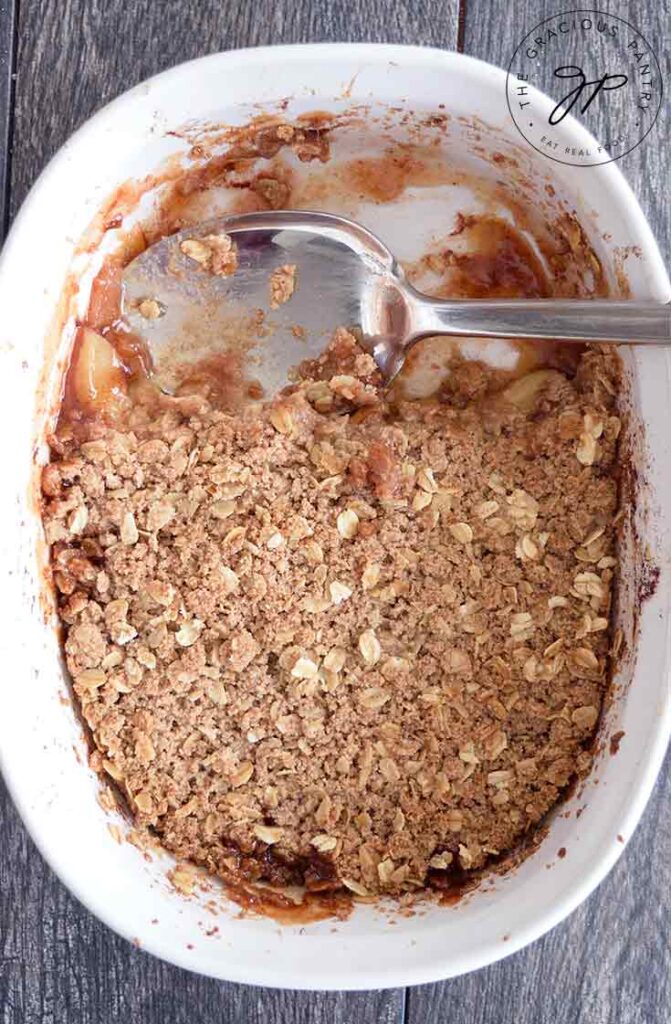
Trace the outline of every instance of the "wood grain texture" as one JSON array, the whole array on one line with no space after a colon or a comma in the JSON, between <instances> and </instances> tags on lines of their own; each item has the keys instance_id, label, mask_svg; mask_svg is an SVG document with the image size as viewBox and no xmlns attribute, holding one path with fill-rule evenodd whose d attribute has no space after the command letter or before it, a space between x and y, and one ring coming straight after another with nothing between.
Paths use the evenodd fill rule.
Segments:
<instances>
[{"instance_id":1,"label":"wood grain texture","mask_svg":"<svg viewBox=\"0 0 671 1024\"><path fill-rule=\"evenodd\" d=\"M455 980L409 990L407 1020L415 1024L448 1021L452 1024L603 1024L666 1024L671 1018L671 946L669 942L671 903L669 897L671 834L668 809L671 798L671 759L670 755L643 819L615 869L590 898L563 923L533 945L496 965Z\"/></svg>"},{"instance_id":2,"label":"wood grain texture","mask_svg":"<svg viewBox=\"0 0 671 1024\"><path fill-rule=\"evenodd\" d=\"M664 1024L671 1019L671 944L669 940L671 916L671 829L667 812L671 795L671 754L642 822L613 873L569 919L538 942L498 965L453 981L409 990L407 1019L413 1023L449 1021L453 1024L644 1024ZM520 40L541 20L564 9L581 6L603 8L632 22L655 47L662 66L667 97L655 127L642 144L619 162L652 226L667 264L671 256L671 207L668 188L669 153L671 144L668 92L671 87L668 46L663 45L671 30L671 4L654 0L636 3L578 4L532 0L516 0L514 5L500 5L491 0L466 0L462 37L464 51L506 68Z\"/></svg>"},{"instance_id":3,"label":"wood grain texture","mask_svg":"<svg viewBox=\"0 0 671 1024\"><path fill-rule=\"evenodd\" d=\"M0 233L5 234L9 211L9 169L11 158L11 130L13 118L13 77L15 54L15 12L13 0L0 0L0 153L2 157L0 161Z\"/></svg>"},{"instance_id":4,"label":"wood grain texture","mask_svg":"<svg viewBox=\"0 0 671 1024\"><path fill-rule=\"evenodd\" d=\"M253 0L116 0L20 0L15 150L12 172L11 209L15 212L39 171L75 128L106 102L143 79L184 60L225 49L269 44L332 41L410 42L452 49L456 42L458 0Z\"/></svg>"},{"instance_id":5,"label":"wood grain texture","mask_svg":"<svg viewBox=\"0 0 671 1024\"><path fill-rule=\"evenodd\" d=\"M410 990L406 1007L403 993L319 994L286 993L218 983L165 965L116 937L77 903L41 860L0 785L0 1024L226 1024L233 1022L285 1024L389 1024L406 1019L417 1024L598 1024L661 1024L671 1018L671 964L668 935L671 827L663 812L671 796L669 764L643 822L615 871L581 909L542 941L500 964L456 981ZM424 43L449 48L457 44L457 0L358 0L346 3L335 0L239 0L20 0L10 206L14 213L38 172L73 129L105 102L143 78L186 58L235 46L334 39ZM510 6L494 0L463 1L461 33L466 51L504 65L524 30L545 16L543 3L521 0ZM622 162L668 256L671 251L671 215L665 177L668 164L668 125L661 117L654 136ZM12 0L0 0L0 134L7 131L9 104ZM669 29L668 18L656 0L636 3L636 17L644 33L661 40ZM627 3L608 3L614 13L634 9ZM553 14L562 3L547 8Z\"/></svg>"},{"instance_id":6,"label":"wood grain texture","mask_svg":"<svg viewBox=\"0 0 671 1024\"><path fill-rule=\"evenodd\" d=\"M38 173L71 132L99 107L140 80L181 61L223 49L267 44L334 40L408 42L454 47L456 39L457 0L370 0L366 2L243 0L197 0L20 0L14 144L11 168L11 210L14 214ZM27 836L5 790L0 785L0 834L4 855L0 863L0 1021L4 1024L205 1024L288 1022L292 1024L376 1024L390 1024L403 1019L404 993L312 994L273 991L220 983L178 970L138 951L112 933L82 908L47 868ZM10 10L0 5L0 132L3 124L2 40L11 38Z\"/></svg>"},{"instance_id":7,"label":"wood grain texture","mask_svg":"<svg viewBox=\"0 0 671 1024\"><path fill-rule=\"evenodd\" d=\"M671 90L671 53L668 42L671 31L671 0L611 0L607 3L577 3L566 0L517 0L509 7L496 4L495 0L466 0L463 30L463 50L506 69L520 41L530 30L545 18L571 8L599 8L628 21L648 40L655 50L661 69L665 94L661 111L653 129L642 143L619 161L618 165L630 183L657 236L663 256L668 264L671 257L671 201L668 187L670 126L669 119L669 94Z\"/></svg>"},{"instance_id":8,"label":"wood grain texture","mask_svg":"<svg viewBox=\"0 0 671 1024\"><path fill-rule=\"evenodd\" d=\"M241 1024L402 1024L405 993L401 990L365 993L313 993L287 992L223 983L175 968L139 950L117 936L85 910L51 872L34 847L12 805L4 785L0 781L0 832L2 848L0 863L0 1024Z\"/></svg>"}]
</instances>

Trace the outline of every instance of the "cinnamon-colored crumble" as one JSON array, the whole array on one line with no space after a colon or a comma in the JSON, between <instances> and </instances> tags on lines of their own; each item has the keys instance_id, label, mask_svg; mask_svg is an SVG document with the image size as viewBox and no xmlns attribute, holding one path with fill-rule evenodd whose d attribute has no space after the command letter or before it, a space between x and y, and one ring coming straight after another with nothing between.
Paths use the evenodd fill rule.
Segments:
<instances>
[{"instance_id":1,"label":"cinnamon-colored crumble","mask_svg":"<svg viewBox=\"0 0 671 1024\"><path fill-rule=\"evenodd\" d=\"M276 400L230 413L197 395L136 401L114 427L96 419L74 430L64 423L53 441L53 461L44 470L45 517L68 666L96 747L92 760L124 789L139 826L149 826L168 849L221 875L324 888L344 886L356 894L393 893L449 882L452 873L480 868L535 827L576 773L585 773L606 684L617 487L617 358L596 348L583 353L573 379L555 370L538 370L497 391L493 373L477 363L456 366L442 400L390 401L371 360L342 329L323 358L305 370L299 382Z\"/></svg>"},{"instance_id":2,"label":"cinnamon-colored crumble","mask_svg":"<svg viewBox=\"0 0 671 1024\"><path fill-rule=\"evenodd\" d=\"M184 239L180 244L180 250L188 259L198 264L203 270L216 276L230 276L237 268L237 248L228 234L220 233Z\"/></svg>"},{"instance_id":3,"label":"cinnamon-colored crumble","mask_svg":"<svg viewBox=\"0 0 671 1024\"><path fill-rule=\"evenodd\" d=\"M270 280L270 300L269 304L271 309L277 309L281 305L289 301L294 293L296 286L296 266L291 264L285 264L276 269L271 275Z\"/></svg>"}]
</instances>

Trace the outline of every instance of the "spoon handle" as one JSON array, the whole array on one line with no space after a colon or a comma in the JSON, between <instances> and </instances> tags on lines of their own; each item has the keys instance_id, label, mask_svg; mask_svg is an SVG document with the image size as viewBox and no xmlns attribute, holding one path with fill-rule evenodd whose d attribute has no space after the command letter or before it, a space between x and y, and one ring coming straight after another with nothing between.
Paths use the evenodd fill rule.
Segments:
<instances>
[{"instance_id":1,"label":"spoon handle","mask_svg":"<svg viewBox=\"0 0 671 1024\"><path fill-rule=\"evenodd\" d=\"M412 340L431 334L441 334L498 338L547 339L578 343L593 341L621 344L671 345L671 304L653 301L548 299L532 300L432 300L412 290Z\"/></svg>"}]
</instances>

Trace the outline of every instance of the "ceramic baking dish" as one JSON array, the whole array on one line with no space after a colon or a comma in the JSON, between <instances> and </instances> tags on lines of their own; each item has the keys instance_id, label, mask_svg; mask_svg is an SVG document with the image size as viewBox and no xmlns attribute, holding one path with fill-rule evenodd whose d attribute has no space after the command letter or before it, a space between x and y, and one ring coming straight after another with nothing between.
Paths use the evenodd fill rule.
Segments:
<instances>
[{"instance_id":1,"label":"ceramic baking dish","mask_svg":"<svg viewBox=\"0 0 671 1024\"><path fill-rule=\"evenodd\" d=\"M86 765L86 744L72 708L47 588L35 481L72 336L72 315L85 299L90 272L106 241L89 232L89 248L80 244L100 210L123 182L141 179L188 153L184 138L169 132L194 122L238 125L281 102L287 119L317 109L333 114L365 108L368 118L334 136L334 152L379 146L382 131L402 137L409 125L443 115L444 145L458 148L461 157L499 174L491 153L513 151L532 187L548 195L547 184L575 210L616 283L625 273L632 296L669 299L670 285L650 228L615 163L587 169L547 161L526 146L507 115L504 71L461 55L413 47L331 44L223 53L182 65L132 89L85 124L53 159L29 195L6 242L0 266L0 347L5 391L1 405L5 487L0 534L3 589L3 683L0 700L0 745L4 777L29 831L47 861L78 898L113 929L153 953L183 967L223 979L292 988L359 989L429 982L483 967L541 936L582 902L617 861L642 812L665 754L671 723L669 684L669 562L671 558L671 436L667 427L671 399L671 361L665 350L627 351L625 357L635 483L625 530L618 616L629 644L601 727L602 747L590 780L554 813L544 842L516 870L488 882L451 907L430 902L413 916L398 915L390 905L357 905L348 920L282 926L266 917L240 916L238 907L218 895L214 914L205 907L213 891L184 898L166 880L171 858L155 852L148 861L132 844L115 842L108 815L96 801L100 783ZM410 259L433 215L430 206L419 216L373 208L353 210ZM577 146L588 137L567 117L562 129ZM63 289L73 272L80 280L80 291ZM616 757L610 753L610 737L622 732Z\"/></svg>"}]
</instances>

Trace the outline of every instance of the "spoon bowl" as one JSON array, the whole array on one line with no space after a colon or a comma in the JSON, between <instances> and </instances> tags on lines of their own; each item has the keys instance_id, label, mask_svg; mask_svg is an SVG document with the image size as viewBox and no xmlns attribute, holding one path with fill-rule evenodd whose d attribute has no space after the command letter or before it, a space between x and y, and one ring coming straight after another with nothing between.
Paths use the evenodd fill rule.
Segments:
<instances>
[{"instance_id":1,"label":"spoon bowl","mask_svg":"<svg viewBox=\"0 0 671 1024\"><path fill-rule=\"evenodd\" d=\"M216 218L160 239L129 264L123 275L123 314L130 328L146 345L151 356L155 381L164 390L172 393L193 366L228 352L243 357L248 374L257 380L265 394L273 394L286 384L298 363L321 355L333 330L340 325L354 331L388 381L398 374L412 345L428 335L539 339L580 343L591 342L671 344L670 304L648 301L548 299L433 299L418 292L406 281L402 268L387 247L362 225L341 216L319 212L282 210ZM217 268L207 254L230 246L235 267ZM287 290L278 298L271 284L278 274L286 280Z\"/></svg>"},{"instance_id":2,"label":"spoon bowl","mask_svg":"<svg viewBox=\"0 0 671 1024\"><path fill-rule=\"evenodd\" d=\"M402 272L388 248L363 226L337 216L308 212L275 211L214 219L164 238L146 250L126 268L123 281L123 312L132 332L144 340L151 354L155 380L165 391L173 392L188 367L223 351L244 352L250 371L268 394L285 385L293 367L322 353L335 326L355 328L389 376L395 371L386 360L389 338L405 330L407 314L401 286ZM230 236L238 258L234 274L213 274L183 252L181 245L194 239ZM272 304L270 283L273 273L284 267L292 267L296 287L287 302ZM147 298L158 305L147 307L160 315L147 317L143 312Z\"/></svg>"}]
</instances>

